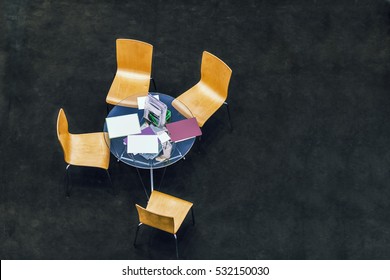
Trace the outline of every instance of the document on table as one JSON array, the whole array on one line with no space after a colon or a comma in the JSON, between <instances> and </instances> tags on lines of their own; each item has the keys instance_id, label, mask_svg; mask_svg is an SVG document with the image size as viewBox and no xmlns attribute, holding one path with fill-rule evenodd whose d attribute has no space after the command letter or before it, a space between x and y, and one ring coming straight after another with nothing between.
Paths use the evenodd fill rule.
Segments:
<instances>
[{"instance_id":1,"label":"document on table","mask_svg":"<svg viewBox=\"0 0 390 280\"><path fill-rule=\"evenodd\" d=\"M161 132L157 134L158 138L162 144L163 143L164 143L170 140L171 139L167 133L165 132Z\"/></svg>"},{"instance_id":2,"label":"document on table","mask_svg":"<svg viewBox=\"0 0 390 280\"><path fill-rule=\"evenodd\" d=\"M174 142L178 142L182 141L198 136L202 135L202 133L198 125L196 118L189 118L191 119L186 119L166 124L166 127L170 135L171 140Z\"/></svg>"},{"instance_id":3,"label":"document on table","mask_svg":"<svg viewBox=\"0 0 390 280\"><path fill-rule=\"evenodd\" d=\"M106 118L107 129L108 131L109 137L110 139L114 138L121 137L133 134L141 133L140 125L139 121L138 114L130 114L126 115L118 116L114 117L110 117Z\"/></svg>"},{"instance_id":4,"label":"document on table","mask_svg":"<svg viewBox=\"0 0 390 280\"><path fill-rule=\"evenodd\" d=\"M157 135L129 135L127 138L127 153L137 154L138 153L143 153L156 154L159 152L158 145L158 139Z\"/></svg>"},{"instance_id":5,"label":"document on table","mask_svg":"<svg viewBox=\"0 0 390 280\"><path fill-rule=\"evenodd\" d=\"M141 126L141 130L142 129L140 134L133 134L136 135L155 135L155 133L151 128L150 126L145 126L145 124ZM126 145L127 145L127 137L123 139L123 144Z\"/></svg>"},{"instance_id":6,"label":"document on table","mask_svg":"<svg viewBox=\"0 0 390 280\"><path fill-rule=\"evenodd\" d=\"M138 108L139 110L143 110L145 106L145 104L146 98L149 96L140 96L142 97L137 97ZM159 100L159 95L153 95L153 97Z\"/></svg>"}]
</instances>

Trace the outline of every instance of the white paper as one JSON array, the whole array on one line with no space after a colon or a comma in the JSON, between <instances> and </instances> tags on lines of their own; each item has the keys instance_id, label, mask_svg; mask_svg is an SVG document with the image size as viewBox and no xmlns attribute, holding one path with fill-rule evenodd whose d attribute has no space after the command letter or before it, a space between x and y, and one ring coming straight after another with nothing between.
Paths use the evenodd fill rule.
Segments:
<instances>
[{"instance_id":1,"label":"white paper","mask_svg":"<svg viewBox=\"0 0 390 280\"><path fill-rule=\"evenodd\" d=\"M135 154L140 153L158 153L158 139L157 135L130 135L128 136L127 145L127 153L131 153Z\"/></svg>"},{"instance_id":2,"label":"white paper","mask_svg":"<svg viewBox=\"0 0 390 280\"><path fill-rule=\"evenodd\" d=\"M142 97L137 97L138 107L139 111L140 110L144 109L145 105L145 103L147 96L140 96ZM159 100L159 95L154 95L152 96Z\"/></svg>"},{"instance_id":3,"label":"white paper","mask_svg":"<svg viewBox=\"0 0 390 280\"><path fill-rule=\"evenodd\" d=\"M161 132L163 133L160 133L157 135L159 140L160 140L161 143L164 143L170 140L171 139L167 133L165 132Z\"/></svg>"},{"instance_id":4,"label":"white paper","mask_svg":"<svg viewBox=\"0 0 390 280\"><path fill-rule=\"evenodd\" d=\"M140 125L139 121L138 114L130 114L126 115L118 116L114 117L110 117L106 118L107 128L109 136L110 139L119 137L123 137L132 134L136 134L141 133Z\"/></svg>"}]
</instances>

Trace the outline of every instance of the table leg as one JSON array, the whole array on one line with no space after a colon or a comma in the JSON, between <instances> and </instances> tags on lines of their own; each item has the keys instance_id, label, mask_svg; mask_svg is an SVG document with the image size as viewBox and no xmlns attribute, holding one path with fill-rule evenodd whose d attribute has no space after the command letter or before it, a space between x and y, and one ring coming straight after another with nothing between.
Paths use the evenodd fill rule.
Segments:
<instances>
[{"instance_id":1,"label":"table leg","mask_svg":"<svg viewBox=\"0 0 390 280\"><path fill-rule=\"evenodd\" d=\"M150 174L151 188L151 193L152 193L154 189L154 185L153 172L153 168L150 168Z\"/></svg>"},{"instance_id":2,"label":"table leg","mask_svg":"<svg viewBox=\"0 0 390 280\"><path fill-rule=\"evenodd\" d=\"M149 196L147 192L146 188L144 184L140 173L138 168L136 168L137 172L138 175L140 180L146 196L147 198L147 200L149 200Z\"/></svg>"}]
</instances>

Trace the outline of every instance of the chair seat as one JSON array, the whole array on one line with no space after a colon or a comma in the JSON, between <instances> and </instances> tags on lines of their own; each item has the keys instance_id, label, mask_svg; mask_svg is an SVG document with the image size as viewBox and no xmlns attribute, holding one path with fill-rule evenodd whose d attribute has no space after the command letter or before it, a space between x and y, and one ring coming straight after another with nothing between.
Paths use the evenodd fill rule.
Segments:
<instances>
[{"instance_id":1,"label":"chair seat","mask_svg":"<svg viewBox=\"0 0 390 280\"><path fill-rule=\"evenodd\" d=\"M187 201L173 196L156 191L153 191L151 195L150 199L146 208L149 211L163 216L172 217L174 221L174 235L178 231L183 221L193 205L193 203Z\"/></svg>"},{"instance_id":2,"label":"chair seat","mask_svg":"<svg viewBox=\"0 0 390 280\"><path fill-rule=\"evenodd\" d=\"M178 101L175 100L172 104L177 110L187 118L194 116L197 120L199 127L203 127L206 121L224 104L227 98L228 92L228 88L232 72L232 71L221 59L206 51L204 51L202 56L201 69L201 78L198 83L176 98ZM230 123L230 115L228 110L229 118Z\"/></svg>"},{"instance_id":3,"label":"chair seat","mask_svg":"<svg viewBox=\"0 0 390 280\"><path fill-rule=\"evenodd\" d=\"M69 132L69 125L64 110L60 108L57 119L57 136L64 153L64 160L68 165L66 168L66 182L65 187L67 196L70 197L69 178L69 166L97 167L105 170L111 186L113 187L115 194L116 192L112 184L108 170L110 158L109 142L106 142L107 133L101 132L77 134L73 134Z\"/></svg>"},{"instance_id":4,"label":"chair seat","mask_svg":"<svg viewBox=\"0 0 390 280\"><path fill-rule=\"evenodd\" d=\"M193 212L192 203L179 198L166 194L154 190L151 195L146 209L136 204L136 208L138 213L140 223L137 228L134 243L135 247L140 226L144 224L145 225L173 234L175 239L176 251L176 257L179 258L178 243L176 234L189 211L192 210L193 225L195 221Z\"/></svg>"},{"instance_id":5,"label":"chair seat","mask_svg":"<svg viewBox=\"0 0 390 280\"><path fill-rule=\"evenodd\" d=\"M128 97L133 96L137 97L138 96L144 96L148 94L150 82L150 75L146 74L136 74L129 72L122 71L118 71L108 93L106 98L106 102L113 105L116 105L123 100ZM137 106L137 100L138 99L134 98L134 104L129 104L130 106L135 107Z\"/></svg>"},{"instance_id":6,"label":"chair seat","mask_svg":"<svg viewBox=\"0 0 390 280\"><path fill-rule=\"evenodd\" d=\"M109 91L106 98L106 103L113 105L117 105L121 101L131 96L138 95L140 96L148 94L151 78L153 47L151 44L133 39L116 39L116 50L117 70ZM135 97L135 104L129 104L135 107L137 101Z\"/></svg>"},{"instance_id":7,"label":"chair seat","mask_svg":"<svg viewBox=\"0 0 390 280\"><path fill-rule=\"evenodd\" d=\"M213 89L201 82L200 82L185 92L176 99L181 102L173 101L172 104L181 114L188 118L190 117L188 109L180 105L180 102L190 109L193 116L196 117L199 127L202 127L207 120L222 106L225 100L221 95L215 93Z\"/></svg>"},{"instance_id":8,"label":"chair seat","mask_svg":"<svg viewBox=\"0 0 390 280\"><path fill-rule=\"evenodd\" d=\"M69 134L69 151L65 155L65 160L68 164L80 166L99 167L107 170L109 166L110 151L105 139L104 133L100 132L95 133L73 134Z\"/></svg>"}]
</instances>

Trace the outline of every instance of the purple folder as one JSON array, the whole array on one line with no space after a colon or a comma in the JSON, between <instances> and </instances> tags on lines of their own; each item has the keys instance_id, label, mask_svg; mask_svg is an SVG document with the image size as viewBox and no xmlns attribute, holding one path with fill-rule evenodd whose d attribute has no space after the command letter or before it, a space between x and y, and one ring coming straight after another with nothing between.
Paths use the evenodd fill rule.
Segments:
<instances>
[{"instance_id":1,"label":"purple folder","mask_svg":"<svg viewBox=\"0 0 390 280\"><path fill-rule=\"evenodd\" d=\"M154 131L152 130L150 126L147 127L140 131L142 132L138 134L134 134L136 135L155 135ZM127 138L126 136L123 140L123 144L126 145L127 145Z\"/></svg>"},{"instance_id":2,"label":"purple folder","mask_svg":"<svg viewBox=\"0 0 390 280\"><path fill-rule=\"evenodd\" d=\"M172 141L174 142L178 142L182 141L198 136L202 135L202 133L198 125L196 118L188 118L190 119L186 119L166 124L166 127L170 135Z\"/></svg>"}]
</instances>

